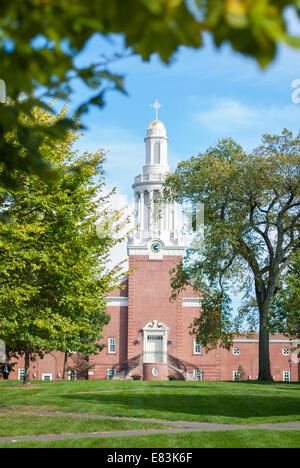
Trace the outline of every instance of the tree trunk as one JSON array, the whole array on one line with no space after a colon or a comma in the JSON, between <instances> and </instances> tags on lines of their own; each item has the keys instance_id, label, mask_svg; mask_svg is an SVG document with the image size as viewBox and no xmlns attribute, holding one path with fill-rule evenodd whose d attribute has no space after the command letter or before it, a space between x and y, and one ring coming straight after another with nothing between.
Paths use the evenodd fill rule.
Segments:
<instances>
[{"instance_id":1,"label":"tree trunk","mask_svg":"<svg viewBox=\"0 0 300 468\"><path fill-rule=\"evenodd\" d=\"M68 356L68 352L65 352L64 358L64 362L63 371L62 378L64 381L66 376L67 370L67 364Z\"/></svg>"},{"instance_id":2,"label":"tree trunk","mask_svg":"<svg viewBox=\"0 0 300 468\"><path fill-rule=\"evenodd\" d=\"M23 382L24 385L29 384L30 384L30 372L29 374L30 366L30 353L31 352L27 351L25 353L25 370Z\"/></svg>"},{"instance_id":3,"label":"tree trunk","mask_svg":"<svg viewBox=\"0 0 300 468\"><path fill-rule=\"evenodd\" d=\"M270 365L269 341L269 332L264 329L265 328L260 327L259 334L259 370L258 381L272 381L273 379L271 374Z\"/></svg>"},{"instance_id":4,"label":"tree trunk","mask_svg":"<svg viewBox=\"0 0 300 468\"><path fill-rule=\"evenodd\" d=\"M260 320L259 333L259 370L258 381L272 381L273 379L271 374L270 363L269 338L269 327L267 318L269 317L270 302L264 297L265 301L258 300Z\"/></svg>"}]
</instances>

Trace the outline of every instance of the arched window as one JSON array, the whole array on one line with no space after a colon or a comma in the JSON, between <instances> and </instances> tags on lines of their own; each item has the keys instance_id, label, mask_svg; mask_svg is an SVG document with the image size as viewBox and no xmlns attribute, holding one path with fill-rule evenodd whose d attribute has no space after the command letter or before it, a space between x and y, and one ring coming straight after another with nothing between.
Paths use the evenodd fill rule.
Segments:
<instances>
[{"instance_id":1,"label":"arched window","mask_svg":"<svg viewBox=\"0 0 300 468\"><path fill-rule=\"evenodd\" d=\"M154 145L154 164L160 164L160 144L159 142L155 142Z\"/></svg>"}]
</instances>

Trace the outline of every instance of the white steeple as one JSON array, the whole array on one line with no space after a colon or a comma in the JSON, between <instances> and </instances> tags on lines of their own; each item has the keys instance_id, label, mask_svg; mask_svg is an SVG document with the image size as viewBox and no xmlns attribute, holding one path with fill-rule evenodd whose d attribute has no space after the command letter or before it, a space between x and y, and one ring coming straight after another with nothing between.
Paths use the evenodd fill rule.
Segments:
<instances>
[{"instance_id":1,"label":"white steeple","mask_svg":"<svg viewBox=\"0 0 300 468\"><path fill-rule=\"evenodd\" d=\"M156 110L156 119L149 124L147 130L147 135L144 140L145 142L145 164L143 168L143 173L135 177L133 186L135 198L135 224L137 229L129 240L128 245L129 249L141 247L147 248L153 240L161 241L163 248L172 248L180 245L180 231L177 225L177 205L174 203L162 204L160 200L164 180L169 171L167 149L168 151L168 141L166 129L164 123L157 119L157 111L162 105L157 101L152 105Z\"/></svg>"}]
</instances>

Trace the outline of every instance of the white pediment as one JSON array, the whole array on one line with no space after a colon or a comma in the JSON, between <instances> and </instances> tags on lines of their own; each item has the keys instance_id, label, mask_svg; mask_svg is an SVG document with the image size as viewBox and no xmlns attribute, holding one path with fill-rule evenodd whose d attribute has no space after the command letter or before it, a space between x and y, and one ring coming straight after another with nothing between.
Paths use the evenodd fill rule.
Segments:
<instances>
[{"instance_id":1,"label":"white pediment","mask_svg":"<svg viewBox=\"0 0 300 468\"><path fill-rule=\"evenodd\" d=\"M161 330L164 331L168 330L168 327L161 322L160 322L156 320L151 321L153 322L148 322L146 326L142 329L145 331L151 331L149 330L155 331L153 330L157 331Z\"/></svg>"}]
</instances>

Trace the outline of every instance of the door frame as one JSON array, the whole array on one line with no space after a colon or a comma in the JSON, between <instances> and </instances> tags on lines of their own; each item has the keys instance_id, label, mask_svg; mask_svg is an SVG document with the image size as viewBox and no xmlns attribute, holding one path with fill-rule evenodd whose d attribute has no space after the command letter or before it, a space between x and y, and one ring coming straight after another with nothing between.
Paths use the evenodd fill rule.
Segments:
<instances>
[{"instance_id":1,"label":"door frame","mask_svg":"<svg viewBox=\"0 0 300 468\"><path fill-rule=\"evenodd\" d=\"M167 326L161 322L155 320L151 322L148 322L146 326L142 328L143 334L143 362L148 364L147 355L147 348L148 336L159 335L163 335L162 344L162 350L163 356L162 360L157 363L167 363L167 348L168 330L169 330ZM154 363L158 362L154 360Z\"/></svg>"}]
</instances>

